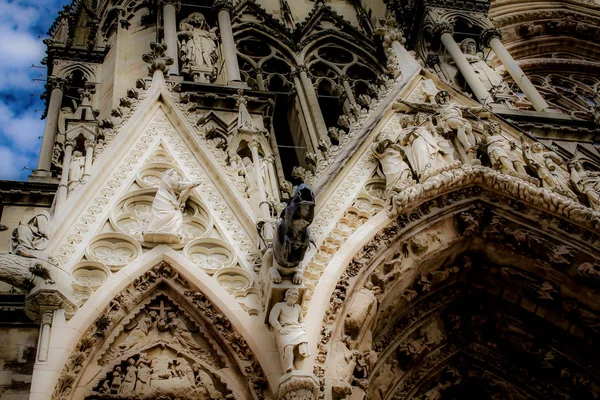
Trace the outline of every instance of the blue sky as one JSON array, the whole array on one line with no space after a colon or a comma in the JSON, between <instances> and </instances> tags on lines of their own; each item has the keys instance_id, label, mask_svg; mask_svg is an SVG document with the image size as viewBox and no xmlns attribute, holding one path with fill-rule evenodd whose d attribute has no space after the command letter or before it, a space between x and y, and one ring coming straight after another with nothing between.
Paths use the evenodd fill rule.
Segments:
<instances>
[{"instance_id":1,"label":"blue sky","mask_svg":"<svg viewBox=\"0 0 600 400\"><path fill-rule=\"evenodd\" d=\"M35 169L37 162L45 121L40 120L44 105L38 96L44 91L44 82L31 79L45 79L47 69L31 68L32 64L40 66L40 62L45 55L45 46L42 42L48 29L64 5L71 3L71 0L0 0L0 175L0 179L17 180L26 180L31 171L23 170L24 166Z\"/></svg>"}]
</instances>

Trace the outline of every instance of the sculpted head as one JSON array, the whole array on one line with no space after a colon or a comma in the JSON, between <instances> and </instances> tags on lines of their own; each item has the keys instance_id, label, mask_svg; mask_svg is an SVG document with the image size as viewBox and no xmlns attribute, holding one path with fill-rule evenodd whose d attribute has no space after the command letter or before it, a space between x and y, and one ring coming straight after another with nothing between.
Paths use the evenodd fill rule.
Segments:
<instances>
[{"instance_id":1,"label":"sculpted head","mask_svg":"<svg viewBox=\"0 0 600 400\"><path fill-rule=\"evenodd\" d=\"M537 142L535 143L534 143L532 147L532 151L538 153L538 152L542 152L544 150L544 146L541 143Z\"/></svg>"},{"instance_id":2,"label":"sculpted head","mask_svg":"<svg viewBox=\"0 0 600 400\"><path fill-rule=\"evenodd\" d=\"M444 90L443 90L439 92L438 92L435 97L436 102L440 104L445 104L449 102L450 100L450 95L448 91Z\"/></svg>"},{"instance_id":3,"label":"sculpted head","mask_svg":"<svg viewBox=\"0 0 600 400\"><path fill-rule=\"evenodd\" d=\"M474 39L466 39L461 42L460 47L461 51L465 54L473 55L477 53L477 48L476 43Z\"/></svg>"},{"instance_id":4,"label":"sculpted head","mask_svg":"<svg viewBox=\"0 0 600 400\"><path fill-rule=\"evenodd\" d=\"M295 288L291 288L286 291L284 297L285 302L289 305L295 305L299 297L299 290Z\"/></svg>"},{"instance_id":5,"label":"sculpted head","mask_svg":"<svg viewBox=\"0 0 600 400\"><path fill-rule=\"evenodd\" d=\"M415 124L417 125L421 125L427 121L429 117L427 113L422 112L418 112L415 117Z\"/></svg>"}]
</instances>

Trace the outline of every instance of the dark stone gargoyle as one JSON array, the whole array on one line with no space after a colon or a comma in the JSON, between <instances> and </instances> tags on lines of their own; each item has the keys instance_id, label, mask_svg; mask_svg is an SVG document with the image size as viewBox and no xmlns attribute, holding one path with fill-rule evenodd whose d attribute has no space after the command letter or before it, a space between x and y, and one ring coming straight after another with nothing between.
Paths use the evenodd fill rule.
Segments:
<instances>
[{"instance_id":1,"label":"dark stone gargoyle","mask_svg":"<svg viewBox=\"0 0 600 400\"><path fill-rule=\"evenodd\" d=\"M297 284L302 283L303 275L303 270L299 267L311 242L309 227L314 218L315 197L311 188L305 184L301 184L296 190L294 194L281 214L276 226L276 230L273 240L273 248L274 264L270 272L272 281L277 283L281 282L281 274L287 275L294 274L293 282Z\"/></svg>"}]
</instances>

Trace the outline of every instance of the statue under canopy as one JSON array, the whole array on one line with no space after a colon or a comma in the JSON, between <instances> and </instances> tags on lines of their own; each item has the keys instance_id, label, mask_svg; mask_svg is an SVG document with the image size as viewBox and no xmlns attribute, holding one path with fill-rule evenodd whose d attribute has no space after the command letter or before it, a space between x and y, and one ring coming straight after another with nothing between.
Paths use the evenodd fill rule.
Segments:
<instances>
[{"instance_id":1,"label":"statue under canopy","mask_svg":"<svg viewBox=\"0 0 600 400\"><path fill-rule=\"evenodd\" d=\"M217 51L217 44L216 27L210 29L203 14L196 12L181 21L180 26L181 31L177 33L180 43L180 54L182 61L182 72L191 76L195 82L209 83L214 81L215 65L218 58Z\"/></svg>"},{"instance_id":2,"label":"statue under canopy","mask_svg":"<svg viewBox=\"0 0 600 400\"><path fill-rule=\"evenodd\" d=\"M148 242L159 243L179 243L183 235L184 213L186 202L192 191L200 183L180 182L178 173L174 169L170 169L162 173L160 184L152 205L150 222L144 234L144 240Z\"/></svg>"}]
</instances>

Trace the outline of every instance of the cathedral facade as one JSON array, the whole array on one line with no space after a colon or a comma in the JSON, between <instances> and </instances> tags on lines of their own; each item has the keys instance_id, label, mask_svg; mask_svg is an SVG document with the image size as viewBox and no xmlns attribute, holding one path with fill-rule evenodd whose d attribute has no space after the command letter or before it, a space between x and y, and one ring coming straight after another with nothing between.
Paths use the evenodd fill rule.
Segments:
<instances>
[{"instance_id":1,"label":"cathedral facade","mask_svg":"<svg viewBox=\"0 0 600 400\"><path fill-rule=\"evenodd\" d=\"M39 163L27 182L0 181L0 355L0 399L62 400L105 399L368 400L431 399L600 399L600 155L596 146L600 132L600 3L590 0L523 1L507 0L75 0L60 13L48 33L45 126Z\"/></svg>"}]
</instances>

